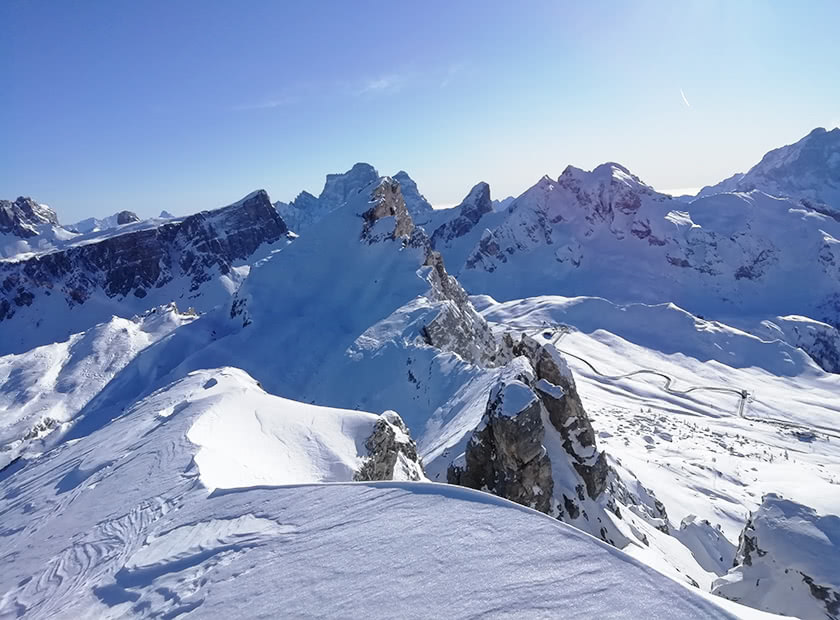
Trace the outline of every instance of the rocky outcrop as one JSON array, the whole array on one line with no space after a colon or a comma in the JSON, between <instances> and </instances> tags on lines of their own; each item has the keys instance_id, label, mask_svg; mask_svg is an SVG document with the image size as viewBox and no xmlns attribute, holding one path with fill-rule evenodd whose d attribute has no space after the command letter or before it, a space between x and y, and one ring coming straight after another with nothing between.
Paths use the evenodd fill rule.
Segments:
<instances>
[{"instance_id":1,"label":"rocky outcrop","mask_svg":"<svg viewBox=\"0 0 840 620\"><path fill-rule=\"evenodd\" d=\"M38 227L42 225L51 225L58 226L58 219L56 213L49 206L39 204L27 197L18 197L15 201L0 200L0 233L7 233L24 239L33 237L39 234Z\"/></svg>"},{"instance_id":2,"label":"rocky outcrop","mask_svg":"<svg viewBox=\"0 0 840 620\"><path fill-rule=\"evenodd\" d=\"M581 501L598 499L605 490L609 470L603 453L597 450L594 433L579 398L569 369L552 345L542 344L524 335L518 342L506 334L499 359L512 355L516 357L510 362L512 378L501 380L491 393L482 423L468 443L462 463L453 463L448 472L449 482L483 489L556 516L576 519L582 514ZM553 471L568 470L561 479L555 479ZM549 450L545 444L551 444L562 450Z\"/></svg>"},{"instance_id":3,"label":"rocky outcrop","mask_svg":"<svg viewBox=\"0 0 840 620\"><path fill-rule=\"evenodd\" d=\"M542 403L525 382L514 379L499 384L492 390L481 425L472 435L462 462L451 465L447 473L448 483L485 490L548 514L552 513L554 485L551 461L543 445L545 432Z\"/></svg>"},{"instance_id":4,"label":"rocky outcrop","mask_svg":"<svg viewBox=\"0 0 840 620\"><path fill-rule=\"evenodd\" d=\"M102 219L93 218L89 218L68 226L66 228L72 231L84 234L112 229L119 226L140 221L140 218L133 212L124 210ZM161 214L161 218L168 219L172 217L171 215L164 215L165 211Z\"/></svg>"},{"instance_id":5,"label":"rocky outcrop","mask_svg":"<svg viewBox=\"0 0 840 620\"><path fill-rule=\"evenodd\" d=\"M811 508L782 498L775 494L767 494L758 509L751 514L741 534L733 568L713 584L713 592L728 599L769 612L815 620L840 619L840 576L837 572L837 559L840 555L840 517L833 515L820 515Z\"/></svg>"},{"instance_id":6,"label":"rocky outcrop","mask_svg":"<svg viewBox=\"0 0 840 620\"><path fill-rule=\"evenodd\" d=\"M410 246L421 249L425 254L426 279L431 286L425 297L434 302L439 302L438 313L421 327L421 334L426 343L441 350L455 352L467 361L485 366L496 366L498 355L498 345L486 321L475 310L470 302L467 294L455 278L447 273L442 256L431 248L431 244L423 229L415 226L406 206L401 190L401 184L389 177L383 177L372 191L369 208L361 214L363 221L361 239L368 244L401 238Z\"/></svg>"},{"instance_id":7,"label":"rocky outcrop","mask_svg":"<svg viewBox=\"0 0 840 620\"><path fill-rule=\"evenodd\" d=\"M482 421L468 439L464 452L453 461L446 472L448 482L487 491L561 519L618 547L623 547L631 541L624 532L631 532L641 544L648 544L647 537L633 523L640 521L667 534L669 530L668 517L661 502L628 471L622 468L621 473L609 465L605 453L598 450L594 431L583 406L568 366L553 345L524 335L517 339L507 333L503 338L497 356L499 362L509 360L501 370L498 382L491 391ZM631 518L631 524L618 527L617 522Z\"/></svg>"},{"instance_id":8,"label":"rocky outcrop","mask_svg":"<svg viewBox=\"0 0 840 620\"><path fill-rule=\"evenodd\" d=\"M606 486L608 469L604 453L597 451L595 434L577 391L571 371L561 355L553 345L541 344L534 339L524 335L516 342L509 333L504 336L502 346L514 356L524 356L529 360L536 373L536 381L533 388L545 408L550 422L562 438L565 451L572 457L572 465L584 481L588 495L594 499L598 498Z\"/></svg>"},{"instance_id":9,"label":"rocky outcrop","mask_svg":"<svg viewBox=\"0 0 840 620\"><path fill-rule=\"evenodd\" d=\"M398 414L393 411L386 411L377 422L372 433L365 443L367 454L362 465L353 478L357 481L393 480L414 481L425 480L422 463L417 454L416 445L411 437L408 429Z\"/></svg>"},{"instance_id":10,"label":"rocky outcrop","mask_svg":"<svg viewBox=\"0 0 840 620\"><path fill-rule=\"evenodd\" d=\"M455 352L468 361L487 367L497 366L499 362L498 344L487 322L474 308L470 302L467 294L455 278L447 273L440 253L429 249L425 263L429 268L428 277L431 287L429 294L430 299L443 302L436 317L422 327L422 334L427 344L443 350Z\"/></svg>"},{"instance_id":11,"label":"rocky outcrop","mask_svg":"<svg viewBox=\"0 0 840 620\"><path fill-rule=\"evenodd\" d=\"M140 221L140 218L133 212L125 210L116 213L116 221L118 225L122 225L134 222Z\"/></svg>"},{"instance_id":12,"label":"rocky outcrop","mask_svg":"<svg viewBox=\"0 0 840 620\"><path fill-rule=\"evenodd\" d=\"M196 298L205 283L216 277L229 274L235 261L247 259L261 244L275 242L284 237L287 231L286 225L273 208L265 191L260 190L232 205L213 211L205 211L178 221L169 221L156 226L107 237L95 242L70 246L23 260L0 262L0 325L21 320L41 304L55 304L57 297L64 308L81 307L94 297L113 300L113 308L118 305L131 315L157 303L145 305L143 300L154 291L171 284L175 288L166 295L165 302L181 298ZM106 317L91 317L94 323L106 319L115 312L111 309ZM200 306L200 300L196 299L191 305Z\"/></svg>"},{"instance_id":13,"label":"rocky outcrop","mask_svg":"<svg viewBox=\"0 0 840 620\"><path fill-rule=\"evenodd\" d=\"M393 239L410 236L414 228L414 223L406 208L405 202L402 196L399 182L389 177L383 177L373 189L370 200L371 205L369 209L361 214L364 222L361 234L361 238L370 244L385 239Z\"/></svg>"},{"instance_id":14,"label":"rocky outcrop","mask_svg":"<svg viewBox=\"0 0 840 620\"><path fill-rule=\"evenodd\" d=\"M379 179L379 175L373 167L365 163L357 163L348 172L328 174L323 189L317 198L308 192L302 191L291 203L275 202L274 207L292 231L299 233L313 226L331 212L344 204L350 199Z\"/></svg>"},{"instance_id":15,"label":"rocky outcrop","mask_svg":"<svg viewBox=\"0 0 840 620\"><path fill-rule=\"evenodd\" d=\"M763 338L772 339L779 339L803 350L825 371L831 373L840 373L840 331L833 325L801 316L783 316L770 320L762 321L755 333Z\"/></svg>"},{"instance_id":16,"label":"rocky outcrop","mask_svg":"<svg viewBox=\"0 0 840 620\"><path fill-rule=\"evenodd\" d=\"M331 210L345 204L351 197L379 180L379 175L374 167L366 163L356 163L350 170L344 173L331 174L327 175L324 187L319 197L320 203Z\"/></svg>"}]
</instances>

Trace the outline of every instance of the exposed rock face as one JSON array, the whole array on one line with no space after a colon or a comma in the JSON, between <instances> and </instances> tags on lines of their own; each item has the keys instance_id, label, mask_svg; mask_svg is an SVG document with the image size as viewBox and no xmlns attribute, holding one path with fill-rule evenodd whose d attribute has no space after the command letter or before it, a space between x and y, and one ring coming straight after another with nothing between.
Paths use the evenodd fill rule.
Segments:
<instances>
[{"instance_id":1,"label":"exposed rock face","mask_svg":"<svg viewBox=\"0 0 840 620\"><path fill-rule=\"evenodd\" d=\"M458 216L437 228L432 235L432 246L436 247L441 244L463 236L472 230L478 223L484 215L493 212L493 206L490 196L490 188L487 183L481 182L474 186L466 198L456 208Z\"/></svg>"},{"instance_id":2,"label":"exposed rock face","mask_svg":"<svg viewBox=\"0 0 840 620\"><path fill-rule=\"evenodd\" d=\"M274 205L280 215L292 231L299 233L311 227L332 211L344 204L351 198L372 184L378 181L379 175L373 167L365 163L357 163L348 172L328 174L323 190L317 198L308 192L303 191L290 203L278 202Z\"/></svg>"},{"instance_id":3,"label":"exposed rock face","mask_svg":"<svg viewBox=\"0 0 840 620\"><path fill-rule=\"evenodd\" d=\"M155 227L104 238L98 242L75 246L35 256L25 260L0 262L0 323L16 321L41 304L54 303L57 296L69 308L83 305L95 295L118 302L127 298L138 302L124 309L131 314L145 309L140 301L153 291L175 281L178 288L167 295L167 301L182 297L195 297L203 285L215 276L229 274L234 261L248 258L260 245L278 240L288 232L285 224L273 208L265 191L260 190L232 205L213 211L205 211L179 221L167 222ZM95 323L103 317L92 317Z\"/></svg>"},{"instance_id":4,"label":"exposed rock face","mask_svg":"<svg viewBox=\"0 0 840 620\"><path fill-rule=\"evenodd\" d=\"M514 356L515 379L501 382L491 393L482 426L475 432L466 449L464 463L452 465L448 473L448 481L487 490L551 514L561 516L566 512L574 519L582 513L578 502L588 498L597 499L605 490L608 471L604 454L597 451L594 433L579 398L570 372L558 353L547 351L552 345L541 345L525 335L517 343L507 334L502 348ZM570 489L555 485L552 476L551 459L566 459L581 481ZM548 424L562 443L563 453L548 455L544 443ZM519 408L511 403L521 403Z\"/></svg>"},{"instance_id":5,"label":"exposed rock face","mask_svg":"<svg viewBox=\"0 0 840 620\"><path fill-rule=\"evenodd\" d=\"M840 330L835 326L801 316L786 316L763 321L756 333L764 338L778 338L804 350L824 371L832 373L840 373Z\"/></svg>"},{"instance_id":6,"label":"exposed rock face","mask_svg":"<svg viewBox=\"0 0 840 620\"><path fill-rule=\"evenodd\" d=\"M604 453L597 451L595 434L577 391L571 371L556 348L550 345L542 345L525 335L516 343L510 334L506 334L502 346L516 356L526 356L535 369L537 380L533 387L547 411L550 422L562 437L565 450L572 458L572 465L584 481L589 496L596 500L606 487L608 469Z\"/></svg>"},{"instance_id":7,"label":"exposed rock face","mask_svg":"<svg viewBox=\"0 0 840 620\"><path fill-rule=\"evenodd\" d=\"M764 611L795 616L809 620L840 618L840 576L837 572L837 559L840 555L840 517L832 515L819 515L813 509L782 498L774 494L769 494L764 497L760 506L750 517L740 537L734 565L730 572L713 584L713 593Z\"/></svg>"},{"instance_id":8,"label":"exposed rock face","mask_svg":"<svg viewBox=\"0 0 840 620\"><path fill-rule=\"evenodd\" d=\"M125 224L141 221L140 218L133 212L124 210L110 216L101 219L93 218L89 218L67 226L68 230L84 234L99 231L109 230ZM164 211L160 218L169 219L173 217Z\"/></svg>"},{"instance_id":9,"label":"exposed rock face","mask_svg":"<svg viewBox=\"0 0 840 620\"><path fill-rule=\"evenodd\" d=\"M643 521L657 529L669 534L668 518L663 505L625 469L620 473L608 465L606 454L598 450L593 429L581 402L569 369L554 346L523 335L518 341L506 333L497 356L498 361L510 360L504 367L498 383L491 391L482 421L469 438L464 453L453 461L447 472L448 482L485 490L552 515L619 547L624 547L630 540L616 524L625 508L629 509L631 518ZM647 544L646 537L631 526L640 543ZM630 486L622 476L632 481Z\"/></svg>"},{"instance_id":10,"label":"exposed rock face","mask_svg":"<svg viewBox=\"0 0 840 620\"><path fill-rule=\"evenodd\" d=\"M319 197L320 204L328 206L330 210L338 207L345 203L353 195L379 180L379 175L374 167L366 163L356 163L350 170L344 173L327 175L325 185Z\"/></svg>"},{"instance_id":11,"label":"exposed rock face","mask_svg":"<svg viewBox=\"0 0 840 620\"><path fill-rule=\"evenodd\" d=\"M498 385L492 390L481 426L474 433L468 445L463 463L457 463L450 466L447 476L449 483L485 490L545 513L551 513L554 485L551 461L543 445L545 430L542 419L542 404L528 385L518 380L514 379Z\"/></svg>"},{"instance_id":12,"label":"exposed rock face","mask_svg":"<svg viewBox=\"0 0 840 620\"><path fill-rule=\"evenodd\" d=\"M393 411L386 411L376 424L373 432L365 443L368 455L362 466L353 478L357 481L392 480L417 481L426 479L421 462L417 454L415 442L411 438L408 429L398 414Z\"/></svg>"},{"instance_id":13,"label":"exposed rock face","mask_svg":"<svg viewBox=\"0 0 840 620\"><path fill-rule=\"evenodd\" d=\"M410 236L414 228L414 224L407 210L401 193L400 184L389 177L383 177L372 191L370 201L372 205L368 210L361 214L364 221L361 237L370 244L383 239L391 239ZM382 222L387 218L393 218L393 226L390 221Z\"/></svg>"},{"instance_id":14,"label":"exposed rock face","mask_svg":"<svg viewBox=\"0 0 840 620\"><path fill-rule=\"evenodd\" d=\"M467 258L465 265L466 269L479 269L491 272L517 254L531 251L542 246L556 246L557 259L560 263L568 253L574 254L567 238L571 232L583 238L591 237L598 228L606 227L611 235L620 241L630 235L653 245L660 246L666 243L655 230L649 214L642 209L643 203L665 204L670 198L657 193L622 166L615 163L606 163L588 172L569 165L556 181L546 176L509 205L507 222L487 233ZM560 229L570 222L574 222L574 228Z\"/></svg>"},{"instance_id":15,"label":"exposed rock face","mask_svg":"<svg viewBox=\"0 0 840 620\"><path fill-rule=\"evenodd\" d=\"M33 237L38 234L38 226L48 224L58 226L58 221L56 213L45 205L41 205L27 197L18 197L15 201L0 200L0 233L8 233L24 239Z\"/></svg>"},{"instance_id":16,"label":"exposed rock face","mask_svg":"<svg viewBox=\"0 0 840 620\"><path fill-rule=\"evenodd\" d=\"M423 327L422 334L427 343L439 349L456 352L465 360L488 367L498 365L498 344L485 319L474 309L466 293L455 278L447 273L441 256L437 251L428 250L426 265L431 267L428 278L432 286L429 295L432 300L444 302L438 315Z\"/></svg>"},{"instance_id":17,"label":"exposed rock face","mask_svg":"<svg viewBox=\"0 0 840 620\"><path fill-rule=\"evenodd\" d=\"M442 350L455 352L465 360L486 366L496 365L498 345L486 321L475 311L466 293L455 278L448 274L441 255L431 249L430 242L423 229L415 227L402 196L401 185L394 179L384 176L372 191L369 209L361 214L364 222L360 239L370 244L389 239L404 238L407 245L422 249L426 255L424 264L428 268L426 278L431 286L426 296L434 302L442 302L436 317L421 327L422 335L427 344Z\"/></svg>"}]
</instances>

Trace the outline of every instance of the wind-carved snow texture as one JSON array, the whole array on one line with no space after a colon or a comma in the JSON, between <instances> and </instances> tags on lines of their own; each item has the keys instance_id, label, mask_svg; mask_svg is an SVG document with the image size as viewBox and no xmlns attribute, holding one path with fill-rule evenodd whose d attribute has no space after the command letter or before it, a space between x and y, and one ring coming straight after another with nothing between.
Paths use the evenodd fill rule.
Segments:
<instances>
[{"instance_id":1,"label":"wind-carved snow texture","mask_svg":"<svg viewBox=\"0 0 840 620\"><path fill-rule=\"evenodd\" d=\"M732 570L714 584L713 591L717 594L762 610L787 615L795 615L806 620L840 619L840 577L837 570L837 562L840 557L840 517L833 515L819 515L812 509L770 493L763 498L761 505L750 517L740 537L738 550Z\"/></svg>"},{"instance_id":2,"label":"wind-carved snow texture","mask_svg":"<svg viewBox=\"0 0 840 620\"><path fill-rule=\"evenodd\" d=\"M0 474L2 505L0 561L0 616L39 618L216 616L241 615L243 599L249 616L366 617L426 615L462 618L503 614L551 617L561 608L578 617L608 617L617 613L654 614L672 618L726 618L726 607L703 598L623 554L552 519L487 494L423 482L386 482L321 485L264 486L289 480L279 462L286 453L315 467L296 482L349 481L353 468L335 468L323 447L354 464L363 460L365 438L381 418L364 412L328 410L267 395L250 376L234 368L195 372L130 406L125 414L85 436L45 454L21 470ZM239 464L240 480L217 481L207 459ZM226 442L232 426L224 421L255 416L267 423L240 430L243 441ZM307 427L310 417L319 421L305 434L288 434L289 426ZM254 486L253 471L265 473L263 485ZM410 587L422 573L424 587ZM252 449L264 442L273 450Z\"/></svg>"},{"instance_id":3,"label":"wind-carved snow texture","mask_svg":"<svg viewBox=\"0 0 840 620\"><path fill-rule=\"evenodd\" d=\"M56 442L55 433L62 435L69 425L91 400L143 350L196 318L194 313L181 311L172 303L128 319L117 317L71 337L66 341L37 347L25 353L0 357L0 469L31 450L42 451L46 440Z\"/></svg>"},{"instance_id":4,"label":"wind-carved snow texture","mask_svg":"<svg viewBox=\"0 0 840 620\"><path fill-rule=\"evenodd\" d=\"M287 228L272 206L265 191L256 191L234 205L147 228L126 232L30 257L0 262L0 354L22 352L39 345L64 340L71 334L84 330L115 315L126 316L175 300L184 307L193 306L202 311L210 309L231 295L244 275L238 267L261 246L285 240Z\"/></svg>"}]
</instances>

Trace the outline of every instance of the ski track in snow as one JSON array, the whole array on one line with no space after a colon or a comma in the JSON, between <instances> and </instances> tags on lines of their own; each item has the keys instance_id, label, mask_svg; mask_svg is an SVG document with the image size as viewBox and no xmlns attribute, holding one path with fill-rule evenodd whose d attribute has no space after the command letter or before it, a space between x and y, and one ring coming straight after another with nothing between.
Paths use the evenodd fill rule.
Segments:
<instances>
[{"instance_id":1,"label":"ski track in snow","mask_svg":"<svg viewBox=\"0 0 840 620\"><path fill-rule=\"evenodd\" d=\"M557 617L625 617L629 614L674 618L723 618L736 608L673 581L615 549L545 515L482 492L434 483L348 483L254 486L208 491L194 456L202 448L187 437L197 421L206 421L201 440L206 446L209 434L228 432L209 415L224 400L262 402L261 413L276 422L286 415L301 415L285 408L312 409L305 419L327 412L265 394L248 375L236 369L201 370L149 396L118 419L0 476L2 543L0 550L0 617L44 618L225 616L346 617ZM351 420L366 413L333 411ZM251 458L246 446L240 446L242 463Z\"/></svg>"}]
</instances>

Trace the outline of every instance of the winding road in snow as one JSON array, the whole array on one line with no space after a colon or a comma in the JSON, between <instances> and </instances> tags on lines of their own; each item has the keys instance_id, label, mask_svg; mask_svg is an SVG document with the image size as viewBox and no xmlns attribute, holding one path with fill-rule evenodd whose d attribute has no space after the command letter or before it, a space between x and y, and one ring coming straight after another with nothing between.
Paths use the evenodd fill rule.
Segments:
<instances>
[{"instance_id":1,"label":"winding road in snow","mask_svg":"<svg viewBox=\"0 0 840 620\"><path fill-rule=\"evenodd\" d=\"M673 377L654 369L639 369L626 374L612 376L601 372L588 360L578 355L562 349L557 346L559 342L571 329L567 326L562 325L551 327L556 333L551 343L561 354L575 359L585 364L598 376L609 381L615 381L644 374L652 375L664 379L663 389L669 393L679 396L683 396L695 391L711 391L736 394L739 398L738 416L748 421L763 423L790 430L806 431L813 434L820 433L836 438L840 438L840 433L835 429L822 426L805 425L773 418L749 416L746 411L748 402L757 399L747 390L728 387L703 385L689 387L683 390L678 390L670 386L675 382Z\"/></svg>"}]
</instances>

